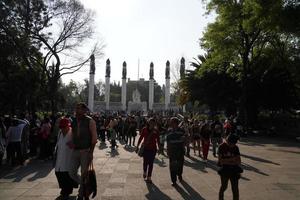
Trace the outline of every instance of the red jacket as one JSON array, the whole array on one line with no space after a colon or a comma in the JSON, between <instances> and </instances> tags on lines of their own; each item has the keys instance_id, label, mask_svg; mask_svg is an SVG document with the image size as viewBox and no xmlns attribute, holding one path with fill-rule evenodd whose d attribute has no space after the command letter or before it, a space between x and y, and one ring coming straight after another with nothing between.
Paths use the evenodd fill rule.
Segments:
<instances>
[{"instance_id":1,"label":"red jacket","mask_svg":"<svg viewBox=\"0 0 300 200\"><path fill-rule=\"evenodd\" d=\"M138 143L139 145L142 140L143 140L143 144L146 146L144 148L148 150L157 150L157 146L159 145L159 133L157 129L153 129L152 132L149 132L148 128L144 127L142 130ZM148 135L151 133L151 136Z\"/></svg>"}]
</instances>

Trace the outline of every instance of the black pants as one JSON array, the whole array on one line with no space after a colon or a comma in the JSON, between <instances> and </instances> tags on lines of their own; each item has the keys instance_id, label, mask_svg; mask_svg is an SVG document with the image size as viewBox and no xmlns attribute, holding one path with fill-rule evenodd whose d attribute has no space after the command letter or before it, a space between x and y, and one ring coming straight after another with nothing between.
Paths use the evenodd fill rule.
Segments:
<instances>
[{"instance_id":1,"label":"black pants","mask_svg":"<svg viewBox=\"0 0 300 200\"><path fill-rule=\"evenodd\" d=\"M135 136L131 135L130 134L127 138L127 139L126 143L130 146L135 146Z\"/></svg>"},{"instance_id":2,"label":"black pants","mask_svg":"<svg viewBox=\"0 0 300 200\"><path fill-rule=\"evenodd\" d=\"M7 147L7 162L10 162L11 160L11 164L14 165L15 165L17 161L18 163L19 164L23 164L24 160L23 159L21 148L21 142L10 142Z\"/></svg>"},{"instance_id":3,"label":"black pants","mask_svg":"<svg viewBox=\"0 0 300 200\"><path fill-rule=\"evenodd\" d=\"M111 139L111 147L113 150L116 146L116 140L115 139Z\"/></svg>"},{"instance_id":4,"label":"black pants","mask_svg":"<svg viewBox=\"0 0 300 200\"><path fill-rule=\"evenodd\" d=\"M68 196L73 193L73 188L78 187L78 184L70 177L68 172L55 172L55 174L57 178L59 185L59 186L61 189L60 195L61 194L63 196Z\"/></svg>"},{"instance_id":5,"label":"black pants","mask_svg":"<svg viewBox=\"0 0 300 200\"><path fill-rule=\"evenodd\" d=\"M221 185L219 193L219 200L223 200L224 198L224 193L228 186L228 183L229 179L231 183L231 187L233 195L233 200L238 200L239 198L238 179L239 181L240 175L221 175Z\"/></svg>"},{"instance_id":6,"label":"black pants","mask_svg":"<svg viewBox=\"0 0 300 200\"><path fill-rule=\"evenodd\" d=\"M172 156L169 157L169 166L170 172L171 180L174 184L177 180L177 176L180 177L181 177L183 172L184 156L184 152L182 155Z\"/></svg>"},{"instance_id":7,"label":"black pants","mask_svg":"<svg viewBox=\"0 0 300 200\"><path fill-rule=\"evenodd\" d=\"M42 139L40 142L40 153L39 158L42 159L47 159L51 154L51 148L50 144L49 139Z\"/></svg>"},{"instance_id":8,"label":"black pants","mask_svg":"<svg viewBox=\"0 0 300 200\"><path fill-rule=\"evenodd\" d=\"M31 135L33 136L30 136L29 140L30 156L36 156L37 154L37 149L39 141L38 140L37 136L33 135L35 136Z\"/></svg>"},{"instance_id":9,"label":"black pants","mask_svg":"<svg viewBox=\"0 0 300 200\"><path fill-rule=\"evenodd\" d=\"M100 138L102 142L105 142L105 130L103 129L102 128L99 132Z\"/></svg>"}]
</instances>

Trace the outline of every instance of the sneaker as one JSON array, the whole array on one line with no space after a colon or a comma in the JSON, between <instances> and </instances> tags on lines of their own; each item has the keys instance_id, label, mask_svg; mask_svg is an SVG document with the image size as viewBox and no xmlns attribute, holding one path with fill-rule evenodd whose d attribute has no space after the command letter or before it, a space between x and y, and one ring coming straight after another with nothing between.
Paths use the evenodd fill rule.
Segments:
<instances>
[{"instance_id":1,"label":"sneaker","mask_svg":"<svg viewBox=\"0 0 300 200\"><path fill-rule=\"evenodd\" d=\"M177 186L177 183L176 182L172 182L172 186L175 187Z\"/></svg>"},{"instance_id":2,"label":"sneaker","mask_svg":"<svg viewBox=\"0 0 300 200\"><path fill-rule=\"evenodd\" d=\"M146 173L144 173L143 176L144 180L147 176Z\"/></svg>"}]
</instances>

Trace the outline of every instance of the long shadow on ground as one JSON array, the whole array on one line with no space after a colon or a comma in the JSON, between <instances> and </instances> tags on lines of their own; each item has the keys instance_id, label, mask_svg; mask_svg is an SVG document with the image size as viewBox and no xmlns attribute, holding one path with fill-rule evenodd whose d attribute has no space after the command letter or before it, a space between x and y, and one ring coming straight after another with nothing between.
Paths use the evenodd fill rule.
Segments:
<instances>
[{"instance_id":1,"label":"long shadow on ground","mask_svg":"<svg viewBox=\"0 0 300 200\"><path fill-rule=\"evenodd\" d=\"M13 182L19 182L23 180L23 179L27 177L28 179L26 180L30 181L34 181L45 177L50 173L53 168L52 163L52 161L43 161L35 160L31 160L24 166L20 166L16 168L4 170L1 173L0 178L3 179L13 179Z\"/></svg>"},{"instance_id":2,"label":"long shadow on ground","mask_svg":"<svg viewBox=\"0 0 300 200\"><path fill-rule=\"evenodd\" d=\"M171 200L171 198L160 190L156 185L152 183L152 184L147 183L147 185L146 183L149 193L145 195L146 198L150 200Z\"/></svg>"},{"instance_id":3,"label":"long shadow on ground","mask_svg":"<svg viewBox=\"0 0 300 200\"><path fill-rule=\"evenodd\" d=\"M252 160L265 163L277 165L281 165L278 163L276 163L272 161L257 157L249 155L243 154L241 154L241 156Z\"/></svg>"},{"instance_id":4,"label":"long shadow on ground","mask_svg":"<svg viewBox=\"0 0 300 200\"><path fill-rule=\"evenodd\" d=\"M175 188L180 195L181 195L184 200L204 200L204 198L195 190L186 182L183 180L181 183L183 187L182 189L178 184Z\"/></svg>"}]
</instances>

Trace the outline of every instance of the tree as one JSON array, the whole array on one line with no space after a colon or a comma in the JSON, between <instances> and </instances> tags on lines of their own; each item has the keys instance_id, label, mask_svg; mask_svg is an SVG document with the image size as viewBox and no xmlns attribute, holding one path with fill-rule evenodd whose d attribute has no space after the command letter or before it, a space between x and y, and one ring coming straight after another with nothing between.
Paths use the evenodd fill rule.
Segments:
<instances>
[{"instance_id":1,"label":"tree","mask_svg":"<svg viewBox=\"0 0 300 200\"><path fill-rule=\"evenodd\" d=\"M88 55L82 56L78 52L78 48L92 36L93 32L93 12L84 8L82 4L77 0L69 0L65 1L61 0L50 1L34 0L28 0L24 1L16 0L10 1L6 0L1 3L1 16L4 16L4 20L1 20L0 26L1 30L10 38L10 40L21 53L23 59L29 68L33 66L41 68L46 76L49 97L51 104L52 111L56 111L56 99L58 88L58 84L60 79L63 75L73 73L77 71L88 62L91 54L101 55L103 49L95 47ZM42 54L38 52L42 59L38 59L37 55L30 52L31 48L28 49L26 45L21 45L24 43L30 43L33 48L38 50L42 49ZM72 65L65 65L61 61L62 55L66 57L72 57ZM77 56L77 60L73 59ZM15 30L21 30L20 32Z\"/></svg>"},{"instance_id":2,"label":"tree","mask_svg":"<svg viewBox=\"0 0 300 200\"><path fill-rule=\"evenodd\" d=\"M43 23L43 16L44 5L42 1L35 1L31 3L28 1L19 1L15 0L9 1L5 0L0 2L0 50L1 54L0 63L0 75L1 93L6 98L1 98L2 109L4 111L14 113L17 111L22 111L26 110L34 112L46 98L45 97L46 94L44 85L45 77L41 69L35 60L41 61L42 57L39 51L40 43L36 41L31 41L29 35L29 29L34 28L40 28ZM28 7L30 7L35 11L29 14Z\"/></svg>"},{"instance_id":3,"label":"tree","mask_svg":"<svg viewBox=\"0 0 300 200\"><path fill-rule=\"evenodd\" d=\"M210 56L204 64L203 69L205 71L213 70L218 71L222 70L225 65L226 67L225 72L239 81L242 91L240 101L240 112L244 117L245 125L251 124L255 123L256 116L258 111L256 101L253 101L257 96L256 84L257 68L261 67L259 63L267 48L280 49L282 44L289 46L292 41L299 41L299 38L282 31L279 27L282 22L281 16L286 7L284 1L272 0L263 1L257 0L244 0L240 1L234 0L221 1L217 0L212 0L207 3L207 7L209 12L213 10L218 14L215 22L208 25L207 29L201 41L201 46L209 52ZM282 60L288 60L289 58L284 56ZM281 49L286 53L288 48Z\"/></svg>"},{"instance_id":4,"label":"tree","mask_svg":"<svg viewBox=\"0 0 300 200\"><path fill-rule=\"evenodd\" d=\"M237 80L230 76L224 71L225 69L217 71L216 70L204 71L200 72L203 65L209 56L198 55L194 62L191 62L191 66L195 69L188 70L184 79L180 83L181 88L185 91L187 91L188 100L194 102L198 102L202 105L208 105L211 111L214 112L218 111L225 110L228 115L232 114L236 107L238 102L237 101L238 97L240 94L240 89Z\"/></svg>"}]
</instances>

